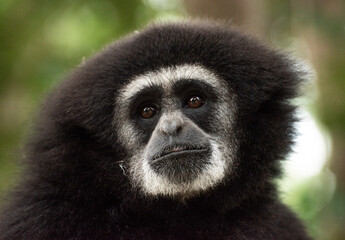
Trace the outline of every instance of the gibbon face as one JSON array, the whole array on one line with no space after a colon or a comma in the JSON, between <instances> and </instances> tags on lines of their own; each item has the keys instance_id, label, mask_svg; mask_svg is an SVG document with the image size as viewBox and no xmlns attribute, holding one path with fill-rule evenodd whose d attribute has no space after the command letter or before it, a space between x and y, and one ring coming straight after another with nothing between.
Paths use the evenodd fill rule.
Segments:
<instances>
[{"instance_id":1,"label":"gibbon face","mask_svg":"<svg viewBox=\"0 0 345 240\"><path fill-rule=\"evenodd\" d=\"M119 128L118 136L124 144L128 152L132 153L129 160L129 173L133 184L147 194L154 195L167 195L172 196L176 195L186 197L214 186L221 182L231 166L232 157L235 153L235 142L230 139L232 123L236 110L233 103L234 99L228 91L225 82L213 72L202 65L193 64L183 64L164 67L135 76L129 83L119 90L116 100L116 116L114 121Z\"/></svg>"}]
</instances>

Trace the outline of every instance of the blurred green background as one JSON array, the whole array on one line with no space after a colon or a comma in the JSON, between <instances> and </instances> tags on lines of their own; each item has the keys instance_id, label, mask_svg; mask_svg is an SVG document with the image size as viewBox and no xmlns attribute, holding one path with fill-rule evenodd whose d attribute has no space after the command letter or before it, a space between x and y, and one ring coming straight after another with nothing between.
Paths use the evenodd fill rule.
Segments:
<instances>
[{"instance_id":1,"label":"blurred green background","mask_svg":"<svg viewBox=\"0 0 345 240\"><path fill-rule=\"evenodd\" d=\"M287 174L279 183L284 201L292 207L306 223L310 233L316 240L345 240L345 2L341 0L296 0L286 1L264 0L116 0L109 1L75 0L50 1L46 0L0 0L0 181L0 197L13 186L20 169L21 147L26 136L30 130L31 122L45 94L71 70L83 60L98 51L105 45L136 29L143 27L149 22L157 20L162 21L187 17L204 17L229 20L235 25L277 47L285 49L303 62L304 66L310 68L310 83L305 89L305 96L296 102L301 105L302 122L298 127L300 133L295 150L285 165Z\"/></svg>"}]
</instances>

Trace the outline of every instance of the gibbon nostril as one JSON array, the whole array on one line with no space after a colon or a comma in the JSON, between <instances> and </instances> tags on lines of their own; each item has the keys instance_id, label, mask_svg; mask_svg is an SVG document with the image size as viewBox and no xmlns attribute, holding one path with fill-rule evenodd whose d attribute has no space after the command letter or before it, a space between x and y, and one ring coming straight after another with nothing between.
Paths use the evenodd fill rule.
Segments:
<instances>
[{"instance_id":1,"label":"gibbon nostril","mask_svg":"<svg viewBox=\"0 0 345 240\"><path fill-rule=\"evenodd\" d=\"M175 135L182 131L183 125L183 119L180 117L173 117L172 119L167 117L164 119L162 119L160 129L165 135Z\"/></svg>"}]
</instances>

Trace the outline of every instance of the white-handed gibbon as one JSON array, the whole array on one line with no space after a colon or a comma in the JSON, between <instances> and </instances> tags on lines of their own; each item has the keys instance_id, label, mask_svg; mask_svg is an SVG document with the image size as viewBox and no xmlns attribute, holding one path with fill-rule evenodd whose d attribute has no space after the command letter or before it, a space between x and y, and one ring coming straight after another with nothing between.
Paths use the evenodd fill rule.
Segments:
<instances>
[{"instance_id":1,"label":"white-handed gibbon","mask_svg":"<svg viewBox=\"0 0 345 240\"><path fill-rule=\"evenodd\" d=\"M177 22L151 25L116 42L82 64L54 90L50 93L41 110L32 135L28 142L25 155L26 168L22 175L22 180L9 196L9 200L3 207L0 220L0 240L26 239L227 239L304 240L309 239L300 220L280 201L274 181L281 173L280 161L289 153L294 133L295 107L290 100L297 96L304 77L291 58L251 37L220 23L197 21Z\"/></svg>"}]
</instances>

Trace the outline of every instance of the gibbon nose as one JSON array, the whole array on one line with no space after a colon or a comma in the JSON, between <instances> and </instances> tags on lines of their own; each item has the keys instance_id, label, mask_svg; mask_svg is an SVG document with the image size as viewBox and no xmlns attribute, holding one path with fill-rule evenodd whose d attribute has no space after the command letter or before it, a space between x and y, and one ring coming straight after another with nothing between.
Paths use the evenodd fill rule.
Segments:
<instances>
[{"instance_id":1,"label":"gibbon nose","mask_svg":"<svg viewBox=\"0 0 345 240\"><path fill-rule=\"evenodd\" d=\"M161 119L159 128L162 133L168 136L171 136L176 135L182 130L184 123L184 121L181 116L177 115L166 115L168 116L163 116Z\"/></svg>"}]
</instances>

